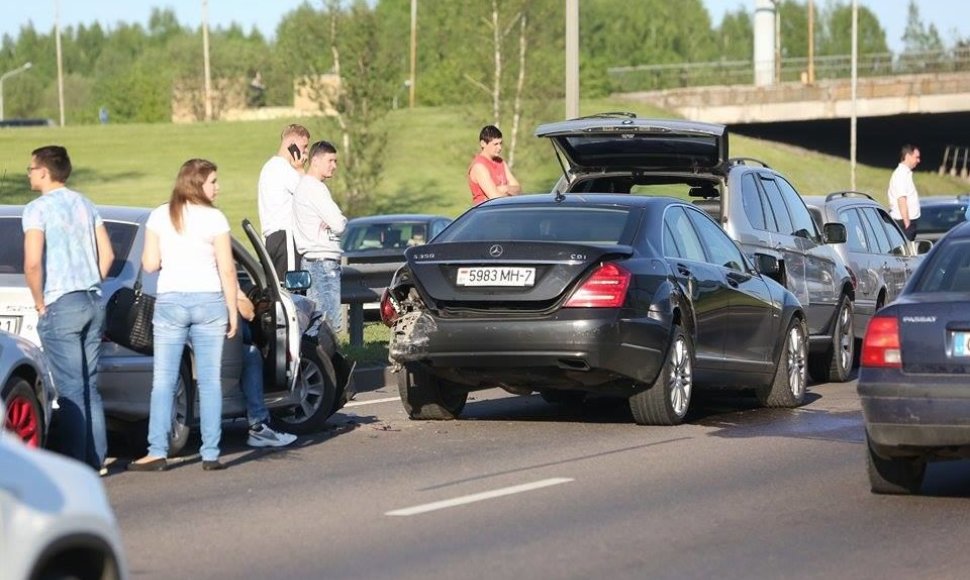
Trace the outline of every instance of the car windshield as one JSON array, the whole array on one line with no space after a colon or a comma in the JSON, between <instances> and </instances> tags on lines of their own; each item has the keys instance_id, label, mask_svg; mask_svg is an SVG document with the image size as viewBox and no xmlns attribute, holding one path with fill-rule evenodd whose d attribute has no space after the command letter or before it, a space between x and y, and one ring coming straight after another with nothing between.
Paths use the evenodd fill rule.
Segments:
<instances>
[{"instance_id":1,"label":"car windshield","mask_svg":"<svg viewBox=\"0 0 970 580\"><path fill-rule=\"evenodd\" d=\"M20 216L0 218L0 239L6 240L4 244L0 245L0 274L8 274L13 273L20 274L24 273L24 252L22 222ZM138 226L132 223L112 222L106 221L105 225L108 232L115 258L108 273L108 277L116 277L121 271L124 266L136 235Z\"/></svg>"},{"instance_id":2,"label":"car windshield","mask_svg":"<svg viewBox=\"0 0 970 580\"><path fill-rule=\"evenodd\" d=\"M934 253L930 263L924 265L921 269L922 275L913 288L914 293L951 292L970 293L970 239L963 238L945 242Z\"/></svg>"},{"instance_id":3,"label":"car windshield","mask_svg":"<svg viewBox=\"0 0 970 580\"><path fill-rule=\"evenodd\" d=\"M403 249L407 247L426 243L429 237L427 224L423 222L392 222L372 223L350 224L342 236L341 246L344 251L351 251L393 249Z\"/></svg>"},{"instance_id":4,"label":"car windshield","mask_svg":"<svg viewBox=\"0 0 970 580\"><path fill-rule=\"evenodd\" d=\"M561 241L579 243L614 245L618 243L624 243L623 234L631 217L630 207L570 207L557 205L553 206L502 206L489 208L483 207L466 214L438 237L435 242L493 241Z\"/></svg>"},{"instance_id":5,"label":"car windshield","mask_svg":"<svg viewBox=\"0 0 970 580\"><path fill-rule=\"evenodd\" d=\"M920 212L920 217L917 223L917 231L920 233L941 233L946 232L956 225L965 221L965 215L967 204L955 201L951 204L927 206L921 207Z\"/></svg>"}]
</instances>

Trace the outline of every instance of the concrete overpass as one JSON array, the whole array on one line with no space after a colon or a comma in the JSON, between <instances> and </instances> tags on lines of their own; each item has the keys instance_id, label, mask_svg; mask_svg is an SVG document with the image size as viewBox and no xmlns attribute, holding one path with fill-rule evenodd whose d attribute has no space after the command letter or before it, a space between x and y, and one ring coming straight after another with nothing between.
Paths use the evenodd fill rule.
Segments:
<instances>
[{"instance_id":1,"label":"concrete overpass","mask_svg":"<svg viewBox=\"0 0 970 580\"><path fill-rule=\"evenodd\" d=\"M788 81L768 86L756 86L749 84L698 86L620 93L613 96L661 107L693 120L722 123L729 126L732 133L763 139L788 143L848 159L851 109L851 87L849 78L833 78L818 81L811 85L795 81ZM862 77L858 79L857 96L858 138L857 160L866 165L890 167L897 162L899 146L907 142L919 144L925 165L935 167L942 163L949 147L970 148L970 70L941 72Z\"/></svg>"},{"instance_id":2,"label":"concrete overpass","mask_svg":"<svg viewBox=\"0 0 970 580\"><path fill-rule=\"evenodd\" d=\"M796 82L786 82L768 86L741 85L689 87L614 94L620 98L647 103L677 112L685 118L729 125L846 119L851 118L852 104L850 79L842 78L818 81L812 85ZM857 84L857 116L861 118L916 114L970 113L970 71L858 78Z\"/></svg>"}]
</instances>

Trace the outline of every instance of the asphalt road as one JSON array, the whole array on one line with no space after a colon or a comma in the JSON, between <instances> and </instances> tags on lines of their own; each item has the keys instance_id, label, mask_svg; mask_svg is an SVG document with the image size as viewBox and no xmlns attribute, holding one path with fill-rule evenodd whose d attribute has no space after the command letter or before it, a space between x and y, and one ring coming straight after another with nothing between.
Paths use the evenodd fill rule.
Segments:
<instances>
[{"instance_id":1,"label":"asphalt road","mask_svg":"<svg viewBox=\"0 0 970 580\"><path fill-rule=\"evenodd\" d=\"M970 528L967 524L970 461L931 465L921 497L872 496L866 479L861 415L854 384L813 386L808 404L797 410L760 410L752 399L709 397L696 401L688 424L673 428L637 427L624 403L597 400L578 411L546 404L539 396L514 397L497 390L473 394L460 422L408 421L393 389L367 392L330 421L330 430L281 450L247 449L243 424L226 424L223 447L226 472L203 472L197 455L165 473L126 473L120 458L104 481L122 529L132 578L359 578L363 579L494 578L881 578L965 578L970 570Z\"/></svg>"}]
</instances>

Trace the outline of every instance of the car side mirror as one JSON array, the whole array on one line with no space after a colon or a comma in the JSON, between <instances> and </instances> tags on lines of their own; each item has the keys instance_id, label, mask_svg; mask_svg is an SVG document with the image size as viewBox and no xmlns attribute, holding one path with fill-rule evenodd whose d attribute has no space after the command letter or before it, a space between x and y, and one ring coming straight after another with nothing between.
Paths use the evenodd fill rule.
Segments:
<instances>
[{"instance_id":1,"label":"car side mirror","mask_svg":"<svg viewBox=\"0 0 970 580\"><path fill-rule=\"evenodd\" d=\"M298 270L285 272L283 286L290 291L304 291L310 288L312 280L309 271L305 270Z\"/></svg>"},{"instance_id":2,"label":"car side mirror","mask_svg":"<svg viewBox=\"0 0 970 580\"><path fill-rule=\"evenodd\" d=\"M933 242L930 240L917 240L912 242L917 255L922 255L928 253L933 246Z\"/></svg>"},{"instance_id":3,"label":"car side mirror","mask_svg":"<svg viewBox=\"0 0 970 580\"><path fill-rule=\"evenodd\" d=\"M844 224L836 222L831 222L824 225L824 233L825 243L830 244L845 243L847 239L847 232Z\"/></svg>"},{"instance_id":4,"label":"car side mirror","mask_svg":"<svg viewBox=\"0 0 970 580\"><path fill-rule=\"evenodd\" d=\"M755 267L758 272L777 281L780 276L781 269L779 259L772 255L760 253L755 253L754 255Z\"/></svg>"}]
</instances>

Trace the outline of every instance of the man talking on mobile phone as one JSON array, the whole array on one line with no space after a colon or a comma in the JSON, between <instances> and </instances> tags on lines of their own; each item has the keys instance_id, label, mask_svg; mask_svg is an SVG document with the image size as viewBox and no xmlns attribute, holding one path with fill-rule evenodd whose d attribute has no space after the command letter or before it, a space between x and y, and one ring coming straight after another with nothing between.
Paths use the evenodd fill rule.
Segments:
<instances>
[{"instance_id":1,"label":"man talking on mobile phone","mask_svg":"<svg viewBox=\"0 0 970 580\"><path fill-rule=\"evenodd\" d=\"M297 252L292 233L293 215L293 195L301 178L305 174L304 165L310 139L310 132L303 125L293 124L284 128L278 150L264 165L261 170L258 183L258 211L262 235L279 279L283 280L285 272L301 268L301 257Z\"/></svg>"}]
</instances>

